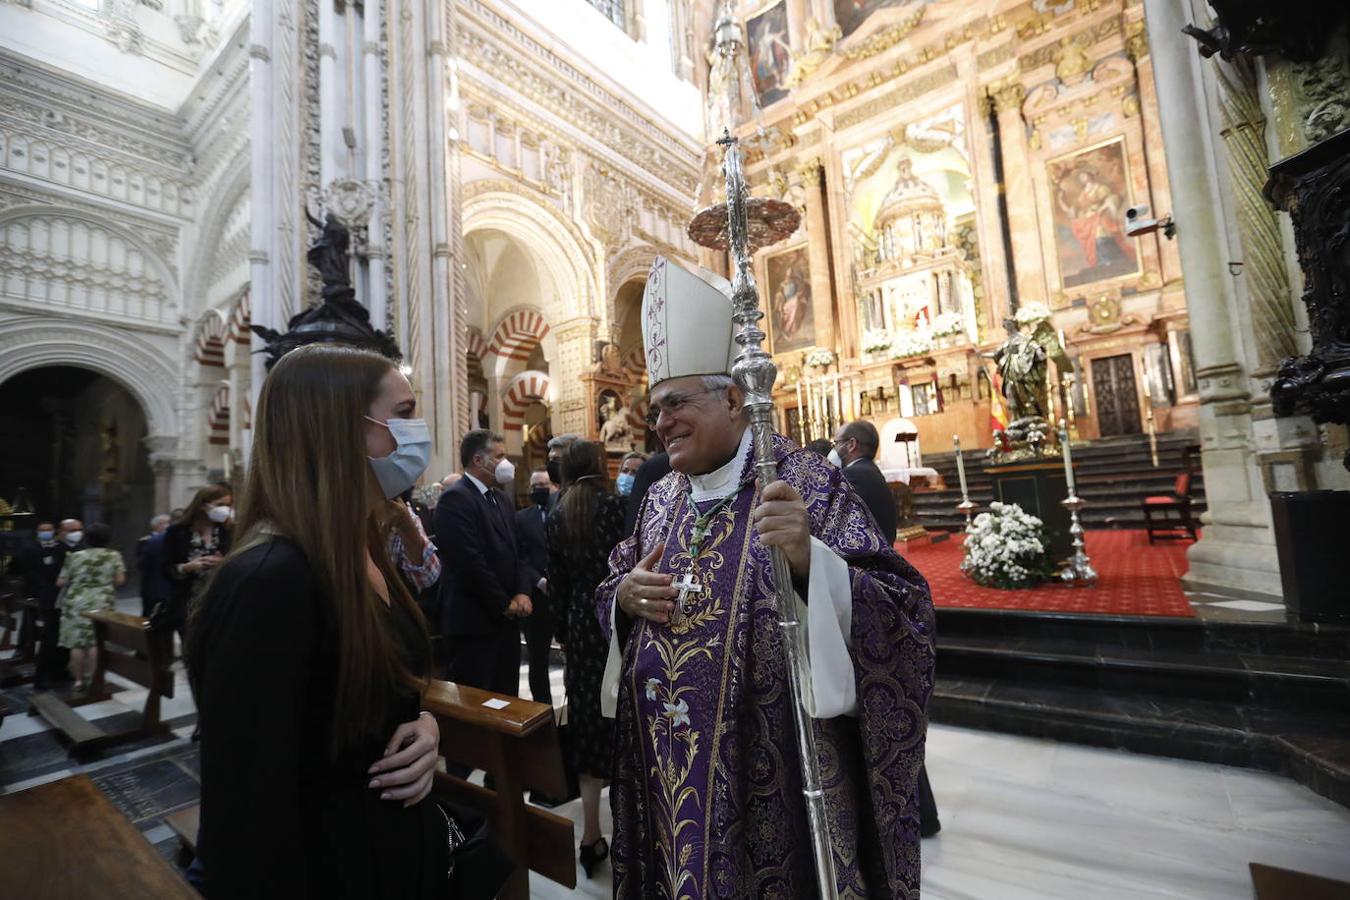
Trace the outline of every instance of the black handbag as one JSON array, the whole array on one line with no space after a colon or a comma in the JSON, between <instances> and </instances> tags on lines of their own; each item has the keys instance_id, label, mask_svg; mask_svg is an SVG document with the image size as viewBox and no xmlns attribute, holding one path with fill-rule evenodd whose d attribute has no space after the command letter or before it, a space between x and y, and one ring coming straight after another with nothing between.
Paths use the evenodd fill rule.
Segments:
<instances>
[{"instance_id":1,"label":"black handbag","mask_svg":"<svg viewBox=\"0 0 1350 900\"><path fill-rule=\"evenodd\" d=\"M453 900L493 900L516 867L495 839L486 817L470 808L438 799L436 803L446 821L449 845L449 860L447 876L451 889L449 896Z\"/></svg>"}]
</instances>

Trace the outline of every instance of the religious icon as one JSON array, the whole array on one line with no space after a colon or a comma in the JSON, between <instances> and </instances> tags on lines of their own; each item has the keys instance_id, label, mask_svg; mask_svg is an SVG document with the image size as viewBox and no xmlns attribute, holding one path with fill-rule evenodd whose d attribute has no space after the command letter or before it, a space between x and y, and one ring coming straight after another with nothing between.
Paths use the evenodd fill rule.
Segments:
<instances>
[{"instance_id":1,"label":"religious icon","mask_svg":"<svg viewBox=\"0 0 1350 900\"><path fill-rule=\"evenodd\" d=\"M857 30L873 12L883 8L903 6L914 2L914 0L834 0L835 20L845 38Z\"/></svg>"},{"instance_id":2,"label":"religious icon","mask_svg":"<svg viewBox=\"0 0 1350 900\"><path fill-rule=\"evenodd\" d=\"M750 65L760 106L767 106L787 96L788 91L785 83L792 65L788 34L788 22L785 2L780 2L747 21L748 46Z\"/></svg>"},{"instance_id":3,"label":"religious icon","mask_svg":"<svg viewBox=\"0 0 1350 900\"><path fill-rule=\"evenodd\" d=\"M806 247L802 246L769 257L766 261L773 353L782 353L814 346L815 338L808 255Z\"/></svg>"},{"instance_id":4,"label":"religious icon","mask_svg":"<svg viewBox=\"0 0 1350 900\"><path fill-rule=\"evenodd\" d=\"M1133 275L1139 271L1138 251L1133 241L1124 233L1124 217L1129 205L1127 166L1123 142L1118 140L1051 161L1047 164L1053 203L1052 214L1063 287L1069 288L1107 279Z\"/></svg>"}]
</instances>

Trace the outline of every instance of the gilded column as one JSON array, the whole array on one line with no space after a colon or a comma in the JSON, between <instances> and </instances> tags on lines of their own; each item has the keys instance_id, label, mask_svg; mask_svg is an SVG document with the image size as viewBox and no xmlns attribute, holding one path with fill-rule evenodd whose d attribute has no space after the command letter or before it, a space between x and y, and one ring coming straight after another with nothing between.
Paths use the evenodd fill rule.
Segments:
<instances>
[{"instance_id":1,"label":"gilded column","mask_svg":"<svg viewBox=\"0 0 1350 900\"><path fill-rule=\"evenodd\" d=\"M1049 302L1040 244L1041 240L1037 217L1037 203L1032 181L1025 124L1021 110L1026 94L1019 77L1014 76L1006 81L990 87L989 92L997 115L1003 166L1003 172L1019 304Z\"/></svg>"},{"instance_id":2,"label":"gilded column","mask_svg":"<svg viewBox=\"0 0 1350 900\"><path fill-rule=\"evenodd\" d=\"M815 333L815 344L834 350L837 354L845 355L845 350L839 343L834 325L835 321L832 284L830 274L828 223L824 202L822 165L818 158L811 158L800 165L797 171L802 183L805 199L807 240Z\"/></svg>"}]
</instances>

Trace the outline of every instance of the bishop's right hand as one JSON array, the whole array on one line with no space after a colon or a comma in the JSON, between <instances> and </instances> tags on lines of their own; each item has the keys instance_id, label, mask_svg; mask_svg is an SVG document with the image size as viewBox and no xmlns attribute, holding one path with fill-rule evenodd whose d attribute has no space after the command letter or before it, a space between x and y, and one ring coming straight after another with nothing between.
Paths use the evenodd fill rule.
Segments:
<instances>
[{"instance_id":1,"label":"bishop's right hand","mask_svg":"<svg viewBox=\"0 0 1350 900\"><path fill-rule=\"evenodd\" d=\"M673 599L679 594L671 585L673 575L652 571L660 560L665 548L662 544L656 546L648 555L638 562L632 571L620 582L617 592L618 607L631 617L642 617L661 624L667 623L674 609Z\"/></svg>"}]
</instances>

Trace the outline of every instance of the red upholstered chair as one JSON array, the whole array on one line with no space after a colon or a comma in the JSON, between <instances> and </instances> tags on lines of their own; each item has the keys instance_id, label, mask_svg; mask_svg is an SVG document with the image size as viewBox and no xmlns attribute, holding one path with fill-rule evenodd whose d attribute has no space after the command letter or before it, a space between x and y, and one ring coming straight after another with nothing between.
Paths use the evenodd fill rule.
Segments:
<instances>
[{"instance_id":1,"label":"red upholstered chair","mask_svg":"<svg viewBox=\"0 0 1350 900\"><path fill-rule=\"evenodd\" d=\"M1152 544L1155 539L1155 532L1164 532L1167 537L1175 536L1174 532L1185 530L1193 541L1197 539L1196 527L1191 510L1191 472L1187 471L1177 474L1173 494L1149 496L1142 501L1142 509L1149 540ZM1176 519L1171 515L1176 512Z\"/></svg>"}]
</instances>

